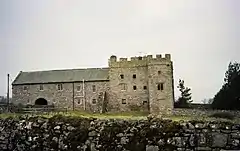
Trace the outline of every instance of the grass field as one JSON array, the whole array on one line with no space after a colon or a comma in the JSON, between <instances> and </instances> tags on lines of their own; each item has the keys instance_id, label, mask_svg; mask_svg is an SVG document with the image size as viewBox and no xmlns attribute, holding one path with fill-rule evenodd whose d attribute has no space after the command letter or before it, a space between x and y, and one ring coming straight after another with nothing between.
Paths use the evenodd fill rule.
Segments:
<instances>
[{"instance_id":1,"label":"grass field","mask_svg":"<svg viewBox=\"0 0 240 151\"><path fill-rule=\"evenodd\" d=\"M26 115L36 115L47 118L50 118L56 115L68 116L73 117L91 118L104 119L115 119L134 120L146 120L148 115L148 113L144 112L132 112L114 113L106 113L102 114L98 113L92 113L76 111L70 111L68 112L63 112L53 113L55 112L47 113L29 114L25 114ZM161 117L164 119L168 119L174 121L190 121L194 120L201 121L220 121L229 122L240 123L240 119L239 118L235 118L234 120L225 119L221 118L200 117L186 116L167 116L165 117ZM18 118L19 116L24 115L24 114L8 113L3 113L5 114L0 114L0 118L3 119L12 117L13 118Z\"/></svg>"}]
</instances>

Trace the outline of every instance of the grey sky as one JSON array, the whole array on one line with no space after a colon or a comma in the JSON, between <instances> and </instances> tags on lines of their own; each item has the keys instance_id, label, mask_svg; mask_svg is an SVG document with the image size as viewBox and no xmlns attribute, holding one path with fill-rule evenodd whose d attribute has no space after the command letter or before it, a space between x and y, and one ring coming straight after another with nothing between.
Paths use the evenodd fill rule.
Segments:
<instances>
[{"instance_id":1,"label":"grey sky","mask_svg":"<svg viewBox=\"0 0 240 151\"><path fill-rule=\"evenodd\" d=\"M10 73L13 81L20 70L25 71L69 68L102 67L107 66L107 59L113 54L122 57L127 57L148 54L158 54L171 53L174 64L174 69L175 87L179 78L184 79L187 86L192 87L193 98L195 102L199 102L205 98L213 97L222 85L225 72L230 61L240 61L240 45L239 41L240 37L240 1L236 0L117 0L34 0L0 0L0 95L6 95L6 74Z\"/></svg>"}]
</instances>

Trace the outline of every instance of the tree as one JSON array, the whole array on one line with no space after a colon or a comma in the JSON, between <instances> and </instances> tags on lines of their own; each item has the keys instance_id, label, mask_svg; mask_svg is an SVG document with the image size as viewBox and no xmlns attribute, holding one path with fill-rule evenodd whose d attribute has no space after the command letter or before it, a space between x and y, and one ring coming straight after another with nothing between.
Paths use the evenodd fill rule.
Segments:
<instances>
[{"instance_id":1,"label":"tree","mask_svg":"<svg viewBox=\"0 0 240 151\"><path fill-rule=\"evenodd\" d=\"M217 109L237 110L240 110L240 64L235 62L235 63L230 62L228 69L225 74L224 83L222 87L219 91L215 96L213 100L212 107L212 108Z\"/></svg>"},{"instance_id":2,"label":"tree","mask_svg":"<svg viewBox=\"0 0 240 151\"><path fill-rule=\"evenodd\" d=\"M201 102L204 104L212 104L213 100L214 99L209 98L211 99L203 99Z\"/></svg>"},{"instance_id":3,"label":"tree","mask_svg":"<svg viewBox=\"0 0 240 151\"><path fill-rule=\"evenodd\" d=\"M190 99L192 99L191 95L193 94L190 93L191 89L187 87L185 87L184 82L185 81L180 79L179 82L178 86L177 87L179 90L181 94L181 95L175 103L175 107L184 107L182 108L187 107L189 107L189 104L193 101Z\"/></svg>"}]
</instances>

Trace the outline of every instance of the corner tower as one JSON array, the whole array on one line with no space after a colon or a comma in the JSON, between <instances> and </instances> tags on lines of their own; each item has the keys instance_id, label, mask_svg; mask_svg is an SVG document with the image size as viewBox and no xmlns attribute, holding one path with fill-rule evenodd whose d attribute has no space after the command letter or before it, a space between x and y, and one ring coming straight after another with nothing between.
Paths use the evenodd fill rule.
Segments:
<instances>
[{"instance_id":1,"label":"corner tower","mask_svg":"<svg viewBox=\"0 0 240 151\"><path fill-rule=\"evenodd\" d=\"M139 110L144 111L148 110L151 113L158 113L169 114L173 108L173 71L171 58L170 54L166 54L164 58L160 55L156 55L156 57L152 57L152 55L136 57L131 57L131 59L125 58L121 58L119 59L115 56L111 56L109 60L109 101L108 108L112 111L130 111L133 107Z\"/></svg>"},{"instance_id":2,"label":"corner tower","mask_svg":"<svg viewBox=\"0 0 240 151\"><path fill-rule=\"evenodd\" d=\"M173 108L174 97L173 68L173 64L171 60L171 56L170 54L166 54L164 58L160 55L156 55L156 58L152 58L152 56L148 56L149 60L148 65L148 77L149 97L149 103L150 111L151 113L164 114L171 114L171 112Z\"/></svg>"}]
</instances>

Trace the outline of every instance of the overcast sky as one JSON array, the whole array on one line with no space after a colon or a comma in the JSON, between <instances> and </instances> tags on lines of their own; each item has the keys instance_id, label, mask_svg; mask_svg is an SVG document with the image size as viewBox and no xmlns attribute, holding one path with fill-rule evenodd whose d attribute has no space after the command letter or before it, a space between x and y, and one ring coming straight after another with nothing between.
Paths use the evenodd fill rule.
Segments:
<instances>
[{"instance_id":1,"label":"overcast sky","mask_svg":"<svg viewBox=\"0 0 240 151\"><path fill-rule=\"evenodd\" d=\"M24 71L90 67L106 67L110 56L114 54L120 57L128 57L149 54L161 54L170 53L174 62L174 68L175 88L179 78L184 79L187 86L192 87L193 98L195 102L201 102L202 99L213 97L220 88L223 82L224 74L230 61L240 61L240 0L33 0L0 0L0 95L6 95L6 77L7 73L11 74L12 82L20 70Z\"/></svg>"}]
</instances>

